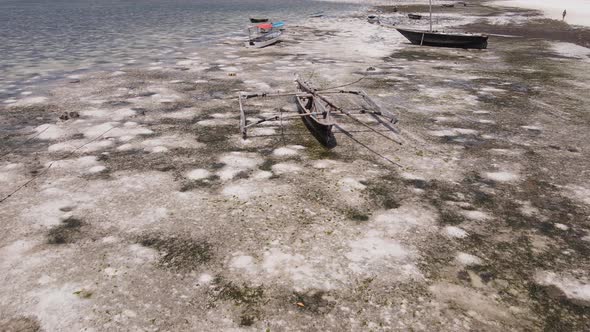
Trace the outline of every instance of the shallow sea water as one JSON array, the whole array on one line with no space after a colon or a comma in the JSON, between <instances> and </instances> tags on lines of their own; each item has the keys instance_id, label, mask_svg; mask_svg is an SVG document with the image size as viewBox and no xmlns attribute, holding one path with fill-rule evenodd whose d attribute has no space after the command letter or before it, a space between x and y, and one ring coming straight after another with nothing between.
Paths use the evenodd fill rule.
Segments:
<instances>
[{"instance_id":1,"label":"shallow sea water","mask_svg":"<svg viewBox=\"0 0 590 332\"><path fill-rule=\"evenodd\" d=\"M103 67L112 68L124 65L171 61L181 53L186 53L216 42L221 38L245 36L245 28L249 23L249 17L263 16L293 24L315 12L322 11L329 15L338 15L346 11L356 9L356 5L305 0L81 0L0 0L0 97L10 97L21 87L69 73Z\"/></svg>"}]
</instances>

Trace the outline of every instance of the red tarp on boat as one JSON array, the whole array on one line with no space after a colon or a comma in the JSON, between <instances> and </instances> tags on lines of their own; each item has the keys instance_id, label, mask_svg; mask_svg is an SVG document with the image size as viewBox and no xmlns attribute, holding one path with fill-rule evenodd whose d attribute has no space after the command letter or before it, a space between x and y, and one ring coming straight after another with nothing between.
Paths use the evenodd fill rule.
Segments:
<instances>
[{"instance_id":1,"label":"red tarp on boat","mask_svg":"<svg viewBox=\"0 0 590 332\"><path fill-rule=\"evenodd\" d=\"M262 24L257 25L258 28L263 29L271 29L273 28L272 24L266 23Z\"/></svg>"}]
</instances>

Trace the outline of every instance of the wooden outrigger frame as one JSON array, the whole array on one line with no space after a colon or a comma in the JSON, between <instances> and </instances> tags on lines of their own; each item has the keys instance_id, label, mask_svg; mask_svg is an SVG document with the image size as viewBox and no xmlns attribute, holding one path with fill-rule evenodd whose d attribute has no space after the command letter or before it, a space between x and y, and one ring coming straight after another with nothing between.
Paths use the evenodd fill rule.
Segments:
<instances>
[{"instance_id":1,"label":"wooden outrigger frame","mask_svg":"<svg viewBox=\"0 0 590 332\"><path fill-rule=\"evenodd\" d=\"M314 89L309 83L298 78L297 83L299 92L291 93L247 93L241 92L238 97L240 110L240 131L244 139L247 139L248 129L255 126L268 121L276 121L285 119L300 118L306 117L316 120L321 117L325 119L331 119L335 116L343 115L349 118L373 132L389 140L401 145L400 141L391 137L376 129L354 116L356 114L369 114L377 118L381 124L396 124L398 120L397 116L390 112L382 109L362 90L337 90L333 89L321 90ZM273 97L288 97L293 96L297 98L311 98L315 102L321 101L324 105L318 107L323 112L300 112L296 114L283 115L282 109L277 114L262 118L256 121L248 122L244 108L244 102L249 99L260 97L260 98ZM363 107L359 109L347 110L337 105L325 96L335 94L350 94L360 96L369 107ZM385 127L392 129L389 125Z\"/></svg>"}]
</instances>

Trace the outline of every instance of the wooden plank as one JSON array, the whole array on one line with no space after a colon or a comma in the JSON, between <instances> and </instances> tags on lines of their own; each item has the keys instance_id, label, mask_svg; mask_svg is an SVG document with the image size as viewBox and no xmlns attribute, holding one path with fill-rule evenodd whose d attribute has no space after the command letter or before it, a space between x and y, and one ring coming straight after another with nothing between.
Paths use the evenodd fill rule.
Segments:
<instances>
[{"instance_id":1,"label":"wooden plank","mask_svg":"<svg viewBox=\"0 0 590 332\"><path fill-rule=\"evenodd\" d=\"M248 128L259 124L268 121L275 121L280 119L284 119L299 118L314 115L319 115L319 113L308 113L304 114L293 114L285 116L280 116L278 115L266 118L260 119L245 126Z\"/></svg>"}]
</instances>

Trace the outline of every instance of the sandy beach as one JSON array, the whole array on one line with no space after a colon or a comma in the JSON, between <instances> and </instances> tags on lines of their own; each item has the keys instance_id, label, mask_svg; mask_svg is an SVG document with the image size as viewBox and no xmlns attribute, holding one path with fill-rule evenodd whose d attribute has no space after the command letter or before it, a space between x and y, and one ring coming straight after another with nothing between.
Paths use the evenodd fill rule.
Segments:
<instances>
[{"instance_id":1,"label":"sandy beach","mask_svg":"<svg viewBox=\"0 0 590 332\"><path fill-rule=\"evenodd\" d=\"M428 12L425 5L376 6L348 15L307 18L287 24L284 42L262 49L243 48L244 36L225 38L207 48L175 53L175 62L154 61L144 66L122 63L114 69L86 70L42 84L25 83L16 95L0 100L0 331L590 331L590 97L590 30L545 17L538 10L505 6L483 1L469 1L469 7L435 8L437 29L490 33L488 50L473 50L413 46L389 24L425 29L429 22L408 20L406 14ZM404 144L396 145L346 117L338 118L337 148L322 148L299 119L269 121L253 129L245 141L239 132L239 92L293 92L297 75L323 89L357 82L346 88L363 89L382 107L400 117L394 131L383 131ZM294 111L293 97L252 99L245 105L250 120L277 110ZM367 14L378 14L383 24L368 24ZM383 130L371 116L362 119Z\"/></svg>"}]
</instances>

